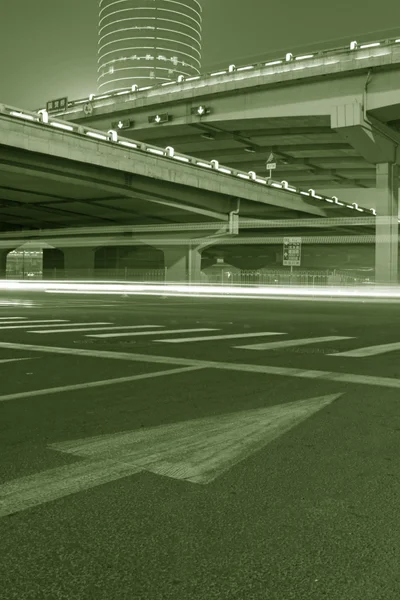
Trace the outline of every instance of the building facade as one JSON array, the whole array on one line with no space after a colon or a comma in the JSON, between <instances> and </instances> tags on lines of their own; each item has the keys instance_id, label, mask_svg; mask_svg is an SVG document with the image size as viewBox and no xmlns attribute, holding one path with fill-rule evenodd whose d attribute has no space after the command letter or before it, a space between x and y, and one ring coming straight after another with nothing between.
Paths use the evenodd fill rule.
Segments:
<instances>
[{"instance_id":1,"label":"building facade","mask_svg":"<svg viewBox=\"0 0 400 600\"><path fill-rule=\"evenodd\" d=\"M98 91L103 94L125 89L135 84L141 87L159 84L177 79L180 75L187 77L199 75L201 67L202 14L201 6L197 0L100 0L99 7L98 72Z\"/></svg>"}]
</instances>

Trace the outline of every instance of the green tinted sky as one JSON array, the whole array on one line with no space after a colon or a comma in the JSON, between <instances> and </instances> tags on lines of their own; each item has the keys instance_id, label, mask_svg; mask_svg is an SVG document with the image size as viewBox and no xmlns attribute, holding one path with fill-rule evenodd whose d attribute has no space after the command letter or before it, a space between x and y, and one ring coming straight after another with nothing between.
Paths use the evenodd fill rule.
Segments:
<instances>
[{"instance_id":1,"label":"green tinted sky","mask_svg":"<svg viewBox=\"0 0 400 600\"><path fill-rule=\"evenodd\" d=\"M203 71L213 66L243 61L246 65L246 59L268 57L298 48L334 47L355 39L365 41L400 35L400 3L393 0L338 0L334 2L323 0L292 0L275 2L262 0L203 0ZM94 0L0 0L0 102L23 108L39 108L48 100L66 95L71 99L85 96L96 92L97 46L97 22L98 2Z\"/></svg>"}]
</instances>

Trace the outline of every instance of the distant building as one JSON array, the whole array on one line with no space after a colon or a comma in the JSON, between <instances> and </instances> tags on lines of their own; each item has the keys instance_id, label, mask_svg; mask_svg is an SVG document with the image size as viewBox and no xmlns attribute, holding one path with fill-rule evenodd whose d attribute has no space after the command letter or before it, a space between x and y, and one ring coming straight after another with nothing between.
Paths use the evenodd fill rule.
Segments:
<instances>
[{"instance_id":1,"label":"distant building","mask_svg":"<svg viewBox=\"0 0 400 600\"><path fill-rule=\"evenodd\" d=\"M201 6L197 0L100 0L99 7L98 72L98 93L113 92L128 88L135 84L141 87L160 84L178 79L179 75L186 77L198 75L201 68L202 12Z\"/></svg>"}]
</instances>

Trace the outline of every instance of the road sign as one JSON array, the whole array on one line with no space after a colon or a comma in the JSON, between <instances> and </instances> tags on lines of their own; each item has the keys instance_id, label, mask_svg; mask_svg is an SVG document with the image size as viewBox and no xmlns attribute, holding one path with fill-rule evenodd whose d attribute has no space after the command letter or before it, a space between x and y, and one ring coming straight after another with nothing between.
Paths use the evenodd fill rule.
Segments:
<instances>
[{"instance_id":1,"label":"road sign","mask_svg":"<svg viewBox=\"0 0 400 600\"><path fill-rule=\"evenodd\" d=\"M49 101L46 104L46 108L47 112L58 111L62 111L67 109L68 105L68 98L66 97L62 97L64 98L61 98Z\"/></svg>"},{"instance_id":2,"label":"road sign","mask_svg":"<svg viewBox=\"0 0 400 600\"><path fill-rule=\"evenodd\" d=\"M118 130L131 128L133 126L133 122L129 119L122 120L121 118L121 120L113 122L112 125L112 129L118 129Z\"/></svg>"},{"instance_id":3,"label":"road sign","mask_svg":"<svg viewBox=\"0 0 400 600\"><path fill-rule=\"evenodd\" d=\"M303 421L339 398L343 394L337 393L288 403L164 425L155 427L51 444L49 449L82 458L76 462L0 484L0 518L23 511L29 508L145 471L166 477L196 484L208 484L224 473Z\"/></svg>"},{"instance_id":4,"label":"road sign","mask_svg":"<svg viewBox=\"0 0 400 600\"><path fill-rule=\"evenodd\" d=\"M148 118L149 123L154 123L159 124L168 122L170 119L170 115L169 117L168 113L161 113L163 114L159 114L149 117Z\"/></svg>"},{"instance_id":5,"label":"road sign","mask_svg":"<svg viewBox=\"0 0 400 600\"><path fill-rule=\"evenodd\" d=\"M267 170L272 170L277 168L277 164L275 163L267 163L266 166Z\"/></svg>"},{"instance_id":6,"label":"road sign","mask_svg":"<svg viewBox=\"0 0 400 600\"><path fill-rule=\"evenodd\" d=\"M283 266L301 266L301 241L302 241L300 237L285 237L283 247Z\"/></svg>"}]
</instances>

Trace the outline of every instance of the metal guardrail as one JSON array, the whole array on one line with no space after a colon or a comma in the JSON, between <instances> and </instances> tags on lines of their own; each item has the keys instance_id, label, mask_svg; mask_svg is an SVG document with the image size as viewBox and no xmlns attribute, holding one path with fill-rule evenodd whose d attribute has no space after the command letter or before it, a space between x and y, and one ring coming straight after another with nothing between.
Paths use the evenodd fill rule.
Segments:
<instances>
[{"instance_id":1,"label":"metal guardrail","mask_svg":"<svg viewBox=\"0 0 400 600\"><path fill-rule=\"evenodd\" d=\"M208 161L180 153L175 152L174 148L170 146L163 148L142 142L120 137L117 131L111 130L106 132L71 122L64 121L52 116L44 109L38 112L28 111L5 105L0 103L0 115L22 121L26 121L49 129L96 140L96 142L112 144L134 152L138 152L157 156L163 159L177 161L201 169L206 169L222 176L226 176L247 181L251 184L276 188L283 192L316 199L324 203L328 203L358 212L376 216L377 212L374 208L370 209L360 207L357 203L350 204L342 202L335 196L331 197L316 193L314 189L305 190L292 186L286 181L279 182L274 180L258 176L254 171L245 172L225 166L220 165L218 160Z\"/></svg>"},{"instance_id":2,"label":"metal guardrail","mask_svg":"<svg viewBox=\"0 0 400 600\"><path fill-rule=\"evenodd\" d=\"M261 71L261 74L277 74L285 71L298 70L300 62L302 68L321 66L328 66L345 60L354 55L358 58L364 58L367 51L371 57L390 53L391 48L400 43L400 38L387 38L363 44L352 41L349 45L297 55L287 52L284 56L280 56L270 60L237 67L234 63L224 69L213 72L207 72L196 76L186 77L180 74L176 81L171 81L152 86L139 87L135 85L128 88L105 94L90 94L89 97L68 102L68 108L78 107L89 103L122 96L134 94L151 90L161 90L165 87L178 86L178 92L183 84L194 82L199 86L217 77L227 77L231 78L238 74L243 78L243 74ZM55 114L65 114L66 111L55 111Z\"/></svg>"}]
</instances>

